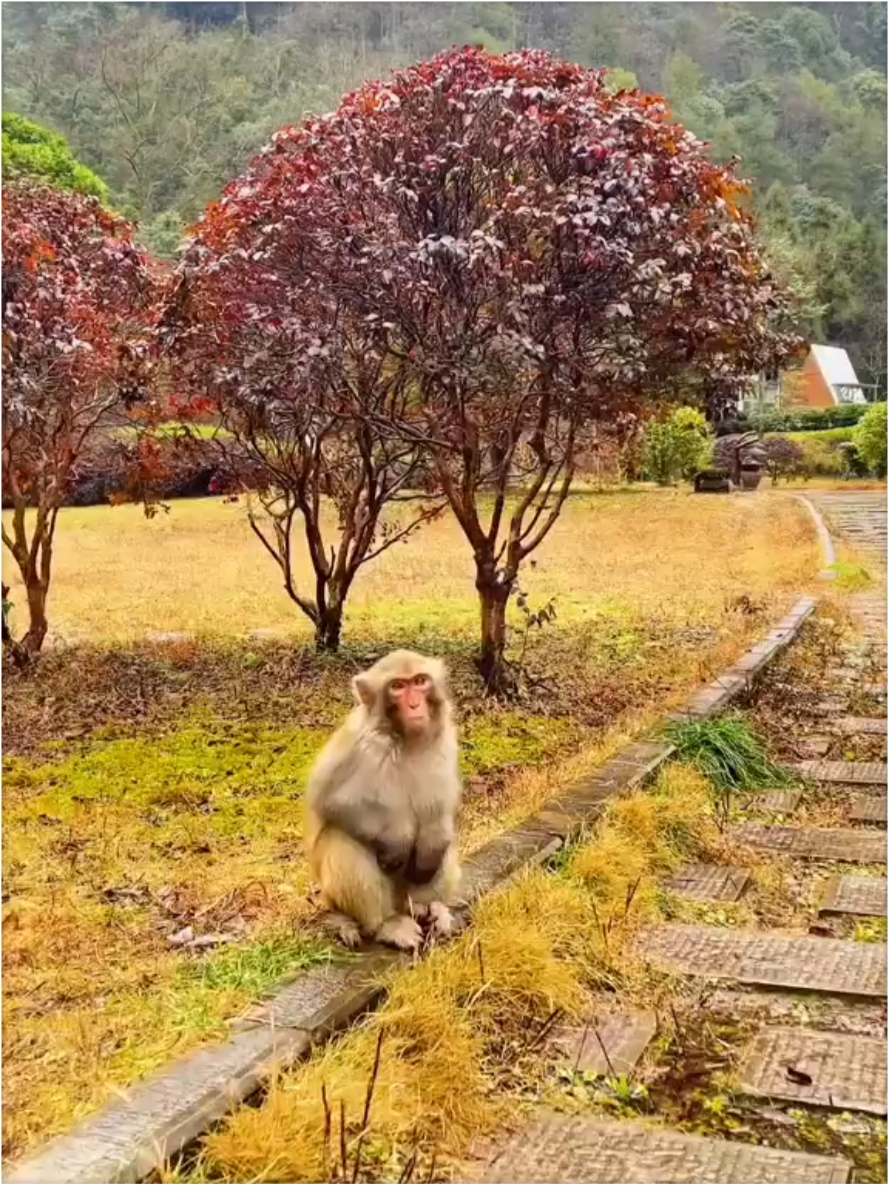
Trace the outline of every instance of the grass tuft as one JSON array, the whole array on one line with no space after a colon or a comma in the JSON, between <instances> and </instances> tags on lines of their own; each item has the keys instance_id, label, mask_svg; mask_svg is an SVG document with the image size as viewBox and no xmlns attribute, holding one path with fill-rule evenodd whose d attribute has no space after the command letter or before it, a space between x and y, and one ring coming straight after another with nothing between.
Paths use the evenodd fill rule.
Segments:
<instances>
[{"instance_id":1,"label":"grass tuft","mask_svg":"<svg viewBox=\"0 0 889 1185\"><path fill-rule=\"evenodd\" d=\"M837 588L851 592L863 590L873 584L873 579L869 571L864 567L852 561L841 559L831 565L828 570L834 574Z\"/></svg>"},{"instance_id":2,"label":"grass tuft","mask_svg":"<svg viewBox=\"0 0 889 1185\"><path fill-rule=\"evenodd\" d=\"M734 796L739 793L789 785L793 780L792 773L770 759L762 740L748 721L739 715L727 715L710 720L671 723L665 731L666 738L675 745L678 758L696 767L715 790L721 823L727 822Z\"/></svg>"}]
</instances>

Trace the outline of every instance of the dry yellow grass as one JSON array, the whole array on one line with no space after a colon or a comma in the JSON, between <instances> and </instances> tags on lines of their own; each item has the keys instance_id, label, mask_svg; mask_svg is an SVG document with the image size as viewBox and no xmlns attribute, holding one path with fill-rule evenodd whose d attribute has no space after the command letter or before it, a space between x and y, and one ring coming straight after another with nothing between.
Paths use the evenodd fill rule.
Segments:
<instances>
[{"instance_id":1,"label":"dry yellow grass","mask_svg":"<svg viewBox=\"0 0 889 1185\"><path fill-rule=\"evenodd\" d=\"M652 987L629 948L640 924L655 915L657 876L683 859L715 851L721 843L712 817L708 784L690 768L672 766L663 771L651 795L638 793L609 807L600 835L568 856L560 871L530 871L504 892L485 899L475 908L473 931L411 970L390 977L388 1001L378 1014L277 1082L263 1107L238 1110L218 1132L208 1137L193 1180L305 1182L330 1179L339 1153L340 1105L344 1106L346 1159L352 1172L362 1132L361 1116L379 1042L380 1058L364 1146L364 1171L373 1163L369 1179L394 1180L414 1148L447 1160L463 1155L475 1139L534 1098L546 1070L533 1038L556 1010L569 1019L610 1006L595 990L604 982L622 982L622 1006L632 997L652 999ZM615 860L634 869L634 892L623 879L607 884L594 871ZM326 1142L324 1096L330 1105L332 1134ZM644 819L644 837L635 831Z\"/></svg>"},{"instance_id":2,"label":"dry yellow grass","mask_svg":"<svg viewBox=\"0 0 889 1185\"><path fill-rule=\"evenodd\" d=\"M580 494L570 500L555 529L524 572L521 581L533 600L556 597L563 622L605 614L663 612L675 604L685 620L703 619L732 594L766 595L800 587L818 568L814 536L804 508L783 492L761 491L751 496L701 497L684 490L639 490L606 494ZM60 514L50 605L52 631L63 638L130 639L152 631L191 631L238 635L261 627L307 635L308 624L284 593L277 569L248 529L245 507L212 499L176 502L171 512L147 521L136 506L71 508ZM477 619L471 554L455 521L445 517L379 558L360 573L350 597L346 628L348 633L407 628L422 637L424 627L472 635ZM14 622L24 599L14 566L4 554L4 578L11 584ZM298 571L305 581L310 570L301 550Z\"/></svg>"},{"instance_id":3,"label":"dry yellow grass","mask_svg":"<svg viewBox=\"0 0 889 1185\"><path fill-rule=\"evenodd\" d=\"M80 719L39 676L9 689L23 698L21 719L45 722L47 696L67 713L52 735L53 751L9 763L4 808L5 886L13 897L4 929L7 1152L13 1154L59 1130L165 1060L220 1032L225 1019L287 969L318 952L292 939L305 919L307 877L299 853L298 801L308 766L340 701L329 696L348 693L348 671L330 668L319 686L270 689L287 700L287 715L266 721L260 701L245 722L237 687L260 680L248 650L230 660L236 725L227 721L224 696L196 714L192 697L158 730L136 733L128 717L109 739L65 740ZM470 782L462 828L463 847L471 849L589 770L737 654L805 587L820 565L811 522L803 506L780 492L707 499L676 490L577 496L522 581L533 601L558 597L559 627L539 640L560 687L547 716L540 701L505 712L469 699L463 727ZM125 641L151 630L201 630L216 638L254 628L280 627L304 639L306 628L277 585L276 571L246 527L243 508L210 501L176 503L171 515L148 523L133 506L65 511L60 522L51 618L59 633ZM421 648L440 636L472 641L477 620L469 558L458 528L444 520L369 567L357 584L347 632L358 640L403 634ZM248 925L247 940L235 950L198 965L168 948L164 936L174 918L202 917L210 930L236 912ZM100 658L74 651L58 657L77 670L67 695L83 702L87 736L108 696L97 683ZM171 653L150 660L129 651L132 662L165 669L163 687L174 695L191 659ZM113 896L120 888L138 891L135 900Z\"/></svg>"}]
</instances>

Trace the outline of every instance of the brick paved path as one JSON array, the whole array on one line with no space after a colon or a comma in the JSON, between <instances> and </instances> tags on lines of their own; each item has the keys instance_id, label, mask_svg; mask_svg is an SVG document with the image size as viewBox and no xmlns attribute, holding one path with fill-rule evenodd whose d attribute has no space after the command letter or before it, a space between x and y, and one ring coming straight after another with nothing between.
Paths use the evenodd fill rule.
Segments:
<instances>
[{"instance_id":1,"label":"brick paved path","mask_svg":"<svg viewBox=\"0 0 889 1185\"><path fill-rule=\"evenodd\" d=\"M885 491L811 491L805 495L821 512L832 534L861 553L882 562L884 568L887 557L887 499Z\"/></svg>"},{"instance_id":2,"label":"brick paved path","mask_svg":"<svg viewBox=\"0 0 889 1185\"><path fill-rule=\"evenodd\" d=\"M871 866L886 863L885 826L886 775L885 750L881 762L805 762L807 777L835 793L851 792L843 817L829 827L794 826L795 797L785 795L781 820L736 828L736 836L752 846L812 868L812 861L842 861L843 873L826 878L812 908L813 932L806 934L700 925L662 925L642 936L638 952L653 967L709 981L725 981L771 991L776 1010L793 1007L799 993L834 1010L832 1023L780 1025L770 1010L742 1052L734 1089L773 1117L779 1108L813 1107L830 1114L886 1116L886 1033L862 1027L854 1008L886 998L886 944L822 937L817 922L838 914L853 923L886 916L886 879ZM591 1110L568 1116L542 1107L533 1112L527 1125L506 1138L481 1162L471 1180L502 1182L838 1182L849 1181L853 1166L835 1152L778 1150L743 1130L730 1140L698 1136L676 1130L655 1115L646 1123L613 1120ZM810 743L822 743L824 732L839 732L853 754L858 741L885 734L886 600L883 582L887 557L886 498L884 492L830 492L807 494L825 518L834 537L845 542L876 579L875 589L848 597L859 636L841 667L830 672L831 695L844 702L852 689L861 691L883 706L865 715L827 716ZM719 903L744 892L746 872L692 864L671 882L672 892ZM653 1037L653 1026L628 1013L624 1029L608 1055L609 1034L598 1043L606 1060L630 1076ZM587 1028L565 1028L562 1043L572 1066L586 1066Z\"/></svg>"}]
</instances>

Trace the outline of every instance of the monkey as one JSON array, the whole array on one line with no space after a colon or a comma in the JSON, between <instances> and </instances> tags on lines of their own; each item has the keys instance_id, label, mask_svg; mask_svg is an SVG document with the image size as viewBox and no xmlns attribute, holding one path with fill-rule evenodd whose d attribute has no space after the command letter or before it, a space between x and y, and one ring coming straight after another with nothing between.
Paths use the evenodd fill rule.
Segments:
<instances>
[{"instance_id":1,"label":"monkey","mask_svg":"<svg viewBox=\"0 0 889 1185\"><path fill-rule=\"evenodd\" d=\"M420 922L427 922L433 935L446 936L453 926L450 908L459 885L460 871L456 843L456 817L461 797L457 735L442 661L398 649L352 680L356 706L316 760L307 789L307 843L311 869L321 888L323 902L334 912L329 920L349 947L368 937L405 950L416 950L424 937Z\"/></svg>"}]
</instances>

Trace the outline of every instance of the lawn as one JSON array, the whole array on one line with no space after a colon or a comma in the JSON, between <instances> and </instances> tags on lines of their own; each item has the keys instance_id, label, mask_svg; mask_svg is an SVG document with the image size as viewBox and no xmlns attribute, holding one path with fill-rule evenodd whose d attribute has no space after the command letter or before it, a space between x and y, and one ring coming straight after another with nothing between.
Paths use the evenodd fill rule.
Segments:
<instances>
[{"instance_id":1,"label":"lawn","mask_svg":"<svg viewBox=\"0 0 889 1185\"><path fill-rule=\"evenodd\" d=\"M4 1153L13 1157L102 1104L112 1093L197 1043L224 1034L226 1022L273 982L329 955L317 929L300 847L302 789L315 752L349 703L348 679L356 668L398 641L443 652L449 662L461 722L466 793L462 841L468 851L587 768L713 673L786 609L819 568L814 533L805 508L782 492L707 498L670 490L577 495L522 580L533 607L555 596L560 617L528 644L526 698L502 708L481 697L471 661L477 611L467 548L455 524L444 519L368 568L355 587L341 656L319 659L308 644L309 632L279 588L275 570L246 527L244 507L216 500L184 502L150 522L133 507L70 509L61 514L50 616L56 635L81 644L52 648L28 678L7 675L4 690ZM146 644L147 631L197 632L198 640ZM195 948L169 942L187 929L212 945ZM282 638L246 640L250 630L281 630Z\"/></svg>"},{"instance_id":2,"label":"lawn","mask_svg":"<svg viewBox=\"0 0 889 1185\"><path fill-rule=\"evenodd\" d=\"M682 490L638 490L607 494L579 494L570 500L558 525L523 574L523 583L533 602L556 597L561 619L575 622L601 613L633 616L666 611L693 620L697 611L705 615L734 591L759 595L797 585L812 557L799 547L807 530L801 510L764 490L755 498L703 498ZM171 511L147 521L137 506L71 508L61 513L49 612L54 632L63 639L129 641L151 631L182 631L234 635L265 628L307 638L310 628L285 594L276 568L248 529L246 505L211 499L176 502ZM424 629L472 637L477 615L469 547L453 518L443 518L373 562L359 576L350 597L345 634L421 634ZM24 604L17 574L4 554L4 572L15 604ZM298 551L297 572L305 587L311 572L304 549Z\"/></svg>"}]
</instances>

